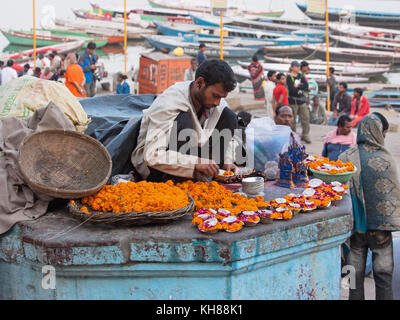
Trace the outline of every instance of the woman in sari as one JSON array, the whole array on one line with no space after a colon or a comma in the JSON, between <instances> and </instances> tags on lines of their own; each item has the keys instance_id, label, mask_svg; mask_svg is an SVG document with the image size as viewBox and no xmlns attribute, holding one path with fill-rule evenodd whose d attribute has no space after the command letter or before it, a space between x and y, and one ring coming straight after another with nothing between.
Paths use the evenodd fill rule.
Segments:
<instances>
[{"instance_id":1,"label":"woman in sari","mask_svg":"<svg viewBox=\"0 0 400 320\"><path fill-rule=\"evenodd\" d=\"M263 86L263 83L265 79L264 74L264 70L262 66L258 61L258 59L256 55L254 55L252 59L254 61L246 68L249 70L251 79L253 85L254 95L255 100L265 100L265 94Z\"/></svg>"},{"instance_id":2,"label":"woman in sari","mask_svg":"<svg viewBox=\"0 0 400 320\"><path fill-rule=\"evenodd\" d=\"M83 70L77 63L76 55L74 53L70 53L66 59L66 65L68 65L65 72L65 83L66 87L70 90L73 95L77 97L86 97L86 93L84 87L85 79L84 75Z\"/></svg>"},{"instance_id":3,"label":"woman in sari","mask_svg":"<svg viewBox=\"0 0 400 320\"><path fill-rule=\"evenodd\" d=\"M393 300L392 282L394 265L393 258L393 245L391 232L400 230L400 185L397 173L396 163L389 151L384 147L384 141L389 125L385 117L378 113L373 113L364 117L360 123L357 135L357 146L346 151L340 155L339 159L345 162L352 161L358 170L350 181L350 191L353 207L354 228L350 241L350 250L347 260L347 264L355 268L356 275L355 288L350 288L349 299L354 300L365 299L364 292L364 280L368 248L372 251L373 271L377 300Z\"/></svg>"}]
</instances>

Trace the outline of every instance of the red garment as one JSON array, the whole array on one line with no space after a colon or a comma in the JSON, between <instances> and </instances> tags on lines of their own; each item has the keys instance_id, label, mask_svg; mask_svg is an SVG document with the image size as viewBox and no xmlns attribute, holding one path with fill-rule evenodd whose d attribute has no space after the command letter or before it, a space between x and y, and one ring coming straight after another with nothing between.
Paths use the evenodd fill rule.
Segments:
<instances>
[{"instance_id":1,"label":"red garment","mask_svg":"<svg viewBox=\"0 0 400 320\"><path fill-rule=\"evenodd\" d=\"M264 71L262 66L257 60L256 62L252 62L247 68L249 70L250 74L252 80L258 80L258 78L263 76Z\"/></svg>"},{"instance_id":2,"label":"red garment","mask_svg":"<svg viewBox=\"0 0 400 320\"><path fill-rule=\"evenodd\" d=\"M275 87L273 91L274 99L275 97L276 102L278 102L281 95L284 95L284 97L281 103L281 105L289 105L288 97L288 93L287 88L283 85L279 83L275 86Z\"/></svg>"},{"instance_id":3,"label":"red garment","mask_svg":"<svg viewBox=\"0 0 400 320\"><path fill-rule=\"evenodd\" d=\"M353 96L352 103L350 117L355 116L357 117L352 121L352 127L354 127L358 125L364 117L370 113L370 108L368 99L364 96L362 96L359 101L354 97Z\"/></svg>"}]
</instances>

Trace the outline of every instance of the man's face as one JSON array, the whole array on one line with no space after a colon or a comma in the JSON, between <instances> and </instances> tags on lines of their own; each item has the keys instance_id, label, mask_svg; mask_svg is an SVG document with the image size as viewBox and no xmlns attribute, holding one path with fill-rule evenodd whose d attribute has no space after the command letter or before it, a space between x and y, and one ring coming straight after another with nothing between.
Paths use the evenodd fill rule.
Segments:
<instances>
[{"instance_id":1,"label":"man's face","mask_svg":"<svg viewBox=\"0 0 400 320\"><path fill-rule=\"evenodd\" d=\"M348 136L351 131L352 126L352 122L350 121L346 121L343 127L338 126L338 133L339 135L343 135Z\"/></svg>"},{"instance_id":2,"label":"man's face","mask_svg":"<svg viewBox=\"0 0 400 320\"><path fill-rule=\"evenodd\" d=\"M195 84L197 89L196 98L200 103L203 108L210 109L217 107L220 103L221 98L225 98L228 94L224 87L223 83L217 83L213 85L206 87L203 77L201 77L196 80ZM201 86L199 89L199 85Z\"/></svg>"},{"instance_id":3,"label":"man's face","mask_svg":"<svg viewBox=\"0 0 400 320\"><path fill-rule=\"evenodd\" d=\"M294 120L292 111L288 108L284 108L283 110L280 110L278 115L275 119L275 123L278 125L292 126Z\"/></svg>"},{"instance_id":4,"label":"man's face","mask_svg":"<svg viewBox=\"0 0 400 320\"><path fill-rule=\"evenodd\" d=\"M91 49L87 48L88 55L89 54L93 54L95 50L96 49Z\"/></svg>"},{"instance_id":5,"label":"man's face","mask_svg":"<svg viewBox=\"0 0 400 320\"><path fill-rule=\"evenodd\" d=\"M200 47L200 51L204 53L206 49L206 47L202 47L201 49Z\"/></svg>"},{"instance_id":6,"label":"man's face","mask_svg":"<svg viewBox=\"0 0 400 320\"><path fill-rule=\"evenodd\" d=\"M197 64L198 65L197 61L191 61L191 66L193 71L194 69L194 72L197 68Z\"/></svg>"},{"instance_id":7,"label":"man's face","mask_svg":"<svg viewBox=\"0 0 400 320\"><path fill-rule=\"evenodd\" d=\"M278 80L278 84L279 82L280 84L285 85L286 81L286 77L284 76L283 76Z\"/></svg>"},{"instance_id":8,"label":"man's face","mask_svg":"<svg viewBox=\"0 0 400 320\"><path fill-rule=\"evenodd\" d=\"M304 74L308 74L309 72L309 66L305 66L301 68L302 73Z\"/></svg>"},{"instance_id":9,"label":"man's face","mask_svg":"<svg viewBox=\"0 0 400 320\"><path fill-rule=\"evenodd\" d=\"M313 101L315 102L313 104L314 108L320 107L319 106L319 99L317 96L316 99L315 97Z\"/></svg>"},{"instance_id":10,"label":"man's face","mask_svg":"<svg viewBox=\"0 0 400 320\"><path fill-rule=\"evenodd\" d=\"M276 75L277 74L273 74L270 78L271 81L275 83L277 82Z\"/></svg>"},{"instance_id":11,"label":"man's face","mask_svg":"<svg viewBox=\"0 0 400 320\"><path fill-rule=\"evenodd\" d=\"M339 85L339 91L340 93L344 93L346 90L344 86L343 85Z\"/></svg>"},{"instance_id":12,"label":"man's face","mask_svg":"<svg viewBox=\"0 0 400 320\"><path fill-rule=\"evenodd\" d=\"M291 67L291 70L296 73L299 73L300 69L300 67L298 66L295 66Z\"/></svg>"}]
</instances>

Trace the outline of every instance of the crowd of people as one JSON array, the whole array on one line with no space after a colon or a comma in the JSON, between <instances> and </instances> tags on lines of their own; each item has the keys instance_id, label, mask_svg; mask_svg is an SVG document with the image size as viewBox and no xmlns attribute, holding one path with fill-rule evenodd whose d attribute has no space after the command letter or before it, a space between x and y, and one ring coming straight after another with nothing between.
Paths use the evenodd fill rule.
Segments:
<instances>
[{"instance_id":1,"label":"crowd of people","mask_svg":"<svg viewBox=\"0 0 400 320\"><path fill-rule=\"evenodd\" d=\"M305 143L311 143L310 136L310 124L330 125L334 126L338 125L339 119L343 116L351 119L351 128L357 127L363 118L370 113L369 103L361 88L355 88L352 98L347 92L347 83L343 82L337 83L335 75L335 70L333 67L329 68L329 74L326 85L329 89L329 96L330 100L329 107L333 114L327 119L326 111L328 107L328 102L324 106L321 102L321 96L318 91L318 85L315 80L309 77L310 69L310 64L306 61L292 61L287 74L270 70L264 78L264 70L262 65L258 60L257 56L253 56L253 61L248 67L252 81L255 100L265 100L267 116L276 116L278 107L283 106L290 106L293 116L293 121L291 125L292 131L296 133L296 125L299 118L302 130L300 140Z\"/></svg>"}]
</instances>

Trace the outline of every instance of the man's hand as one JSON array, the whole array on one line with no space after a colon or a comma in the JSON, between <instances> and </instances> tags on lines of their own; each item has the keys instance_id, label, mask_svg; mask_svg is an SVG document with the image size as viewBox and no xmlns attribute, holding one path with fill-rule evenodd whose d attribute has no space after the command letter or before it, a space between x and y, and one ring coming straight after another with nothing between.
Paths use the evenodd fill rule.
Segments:
<instances>
[{"instance_id":1,"label":"man's hand","mask_svg":"<svg viewBox=\"0 0 400 320\"><path fill-rule=\"evenodd\" d=\"M210 177L216 177L219 173L219 168L217 164L212 160L201 158L200 157L198 164L195 165L195 170L202 173L207 176Z\"/></svg>"},{"instance_id":2,"label":"man's hand","mask_svg":"<svg viewBox=\"0 0 400 320\"><path fill-rule=\"evenodd\" d=\"M94 64L90 66L90 69L94 70L98 67Z\"/></svg>"},{"instance_id":3,"label":"man's hand","mask_svg":"<svg viewBox=\"0 0 400 320\"><path fill-rule=\"evenodd\" d=\"M226 164L224 164L223 168L224 170L234 172L235 175L238 175L239 173L239 169L236 165L228 163Z\"/></svg>"}]
</instances>

